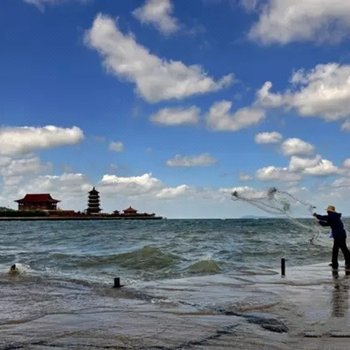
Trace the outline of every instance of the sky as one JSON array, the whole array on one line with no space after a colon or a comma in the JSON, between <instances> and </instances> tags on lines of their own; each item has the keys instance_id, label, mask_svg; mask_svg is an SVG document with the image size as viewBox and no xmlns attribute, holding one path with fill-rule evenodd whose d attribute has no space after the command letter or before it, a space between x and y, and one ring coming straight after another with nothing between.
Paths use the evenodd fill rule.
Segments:
<instances>
[{"instance_id":1,"label":"sky","mask_svg":"<svg viewBox=\"0 0 350 350\"><path fill-rule=\"evenodd\" d=\"M141 212L155 213L168 218L239 218L248 215L264 215L263 211L245 202L232 200L232 192L265 194L272 186L314 206L321 214L330 203L345 215L350 215L350 3L346 0L118 0L0 0L0 206L18 208L14 201L29 193L50 193L59 203L61 209L83 211L87 206L87 194L94 185L99 192L103 212L120 211L130 206ZM295 215L309 215L305 207L295 208Z\"/></svg>"}]
</instances>

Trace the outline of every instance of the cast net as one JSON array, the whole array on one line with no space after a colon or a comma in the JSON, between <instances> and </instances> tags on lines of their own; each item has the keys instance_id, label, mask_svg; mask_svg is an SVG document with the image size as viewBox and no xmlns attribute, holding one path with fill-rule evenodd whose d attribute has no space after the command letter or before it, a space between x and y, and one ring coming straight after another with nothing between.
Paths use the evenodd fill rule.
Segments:
<instances>
[{"instance_id":1,"label":"cast net","mask_svg":"<svg viewBox=\"0 0 350 350\"><path fill-rule=\"evenodd\" d=\"M316 208L315 206L302 200L297 198L288 192L279 190L275 187L271 187L266 191L257 191L250 188L245 188L237 189L232 192L232 200L243 201L269 214L287 219L295 225L304 229L306 233L311 234L310 242L313 243L316 238L320 235L320 230L316 222L317 221L308 222L296 217L296 212L301 213L305 213L308 215L312 215Z\"/></svg>"}]
</instances>

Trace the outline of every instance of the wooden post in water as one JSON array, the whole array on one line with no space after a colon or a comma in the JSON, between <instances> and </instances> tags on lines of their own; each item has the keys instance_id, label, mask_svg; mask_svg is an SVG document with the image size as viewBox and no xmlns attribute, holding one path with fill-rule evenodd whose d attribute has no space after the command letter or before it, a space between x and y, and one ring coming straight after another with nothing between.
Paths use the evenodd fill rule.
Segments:
<instances>
[{"instance_id":1,"label":"wooden post in water","mask_svg":"<svg viewBox=\"0 0 350 350\"><path fill-rule=\"evenodd\" d=\"M282 258L281 261L281 276L285 276L285 258Z\"/></svg>"},{"instance_id":2,"label":"wooden post in water","mask_svg":"<svg viewBox=\"0 0 350 350\"><path fill-rule=\"evenodd\" d=\"M113 288L119 288L123 286L120 284L120 278L118 277L119 278L114 278L114 284Z\"/></svg>"}]
</instances>

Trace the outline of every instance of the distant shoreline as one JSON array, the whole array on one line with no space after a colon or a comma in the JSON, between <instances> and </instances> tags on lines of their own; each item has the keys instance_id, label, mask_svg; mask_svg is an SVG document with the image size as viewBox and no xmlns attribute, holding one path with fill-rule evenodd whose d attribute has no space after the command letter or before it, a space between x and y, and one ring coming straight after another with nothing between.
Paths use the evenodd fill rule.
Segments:
<instances>
[{"instance_id":1,"label":"distant shoreline","mask_svg":"<svg viewBox=\"0 0 350 350\"><path fill-rule=\"evenodd\" d=\"M23 216L23 217L17 216L19 217L0 217L0 221L71 221L102 220L106 221L111 220L160 220L164 218L160 216L128 216L130 217L124 216L79 216L73 217L75 216L59 217L49 216L27 217Z\"/></svg>"}]
</instances>

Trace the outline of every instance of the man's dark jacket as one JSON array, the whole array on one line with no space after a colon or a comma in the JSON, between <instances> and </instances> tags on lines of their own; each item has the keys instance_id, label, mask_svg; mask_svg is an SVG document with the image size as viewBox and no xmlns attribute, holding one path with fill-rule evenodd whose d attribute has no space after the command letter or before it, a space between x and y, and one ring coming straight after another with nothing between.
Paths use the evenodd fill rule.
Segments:
<instances>
[{"instance_id":1,"label":"man's dark jacket","mask_svg":"<svg viewBox=\"0 0 350 350\"><path fill-rule=\"evenodd\" d=\"M344 226L341 220L341 213L334 212L328 211L327 214L329 215L321 215L317 214L313 215L319 220L320 225L325 226L330 226L332 231L332 235L334 239L342 239L346 238L346 232L344 228Z\"/></svg>"}]
</instances>

